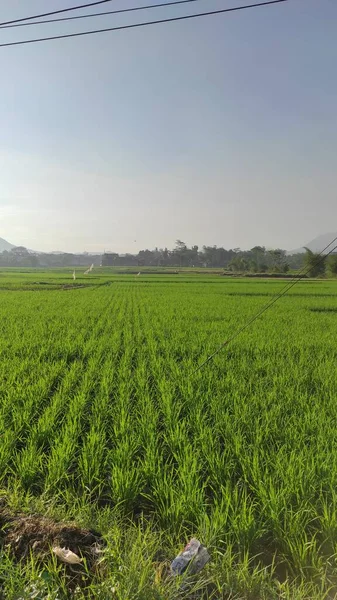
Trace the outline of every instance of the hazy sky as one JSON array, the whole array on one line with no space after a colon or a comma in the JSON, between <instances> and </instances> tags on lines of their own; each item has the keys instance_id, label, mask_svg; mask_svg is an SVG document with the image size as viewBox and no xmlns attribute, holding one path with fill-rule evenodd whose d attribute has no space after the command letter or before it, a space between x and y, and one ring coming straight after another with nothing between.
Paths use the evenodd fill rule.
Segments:
<instances>
[{"instance_id":1,"label":"hazy sky","mask_svg":"<svg viewBox=\"0 0 337 600\"><path fill-rule=\"evenodd\" d=\"M290 249L304 244L320 233L337 230L337 0L290 0L284 4L146 28L24 46L0 48L0 235L12 243L39 250L98 251L105 249L121 252L173 245L178 237L188 244L208 244L247 248L259 244ZM243 4L237 0L201 0L190 5L53 25L1 30L1 42L104 27ZM79 0L13 0L0 3L0 21L77 4ZM114 0L96 11L146 4L143 0Z\"/></svg>"}]
</instances>

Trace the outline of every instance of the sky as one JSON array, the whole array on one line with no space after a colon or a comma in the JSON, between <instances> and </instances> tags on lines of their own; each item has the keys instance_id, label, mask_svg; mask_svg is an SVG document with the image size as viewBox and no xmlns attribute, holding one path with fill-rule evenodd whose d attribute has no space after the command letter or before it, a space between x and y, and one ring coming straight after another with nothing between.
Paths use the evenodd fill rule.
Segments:
<instances>
[{"instance_id":1,"label":"sky","mask_svg":"<svg viewBox=\"0 0 337 600\"><path fill-rule=\"evenodd\" d=\"M95 251L136 252L143 248L173 247L177 238L188 244L249 248L257 244L291 250L324 233L337 230L337 46L336 42L337 0L289 0L278 5L129 30L21 46L0 48L0 236L12 243L40 251L61 250L71 252ZM1 30L1 42L108 27L245 4L237 0L199 0L192 4L63 23ZM83 3L78 0L13 0L0 3L0 22ZM113 0L94 11L147 5L156 0Z\"/></svg>"}]
</instances>

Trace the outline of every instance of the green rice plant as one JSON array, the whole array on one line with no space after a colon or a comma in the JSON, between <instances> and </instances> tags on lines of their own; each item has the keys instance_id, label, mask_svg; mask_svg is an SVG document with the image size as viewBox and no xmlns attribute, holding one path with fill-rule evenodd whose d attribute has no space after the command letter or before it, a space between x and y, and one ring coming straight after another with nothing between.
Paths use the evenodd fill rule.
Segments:
<instances>
[{"instance_id":1,"label":"green rice plant","mask_svg":"<svg viewBox=\"0 0 337 600\"><path fill-rule=\"evenodd\" d=\"M0 291L4 316L0 326L3 342L0 349L0 477L4 495L19 508L53 511L65 518L86 515L86 525L100 524L110 542L107 554L108 573L93 580L86 597L113 597L176 600L185 596L180 582L163 576L170 561L191 535L199 537L211 550L212 562L191 585L200 588L184 592L193 598L227 598L319 600L336 597L337 531L335 517L337 478L337 434L335 425L337 334L335 281L302 282L199 371L196 367L283 287L282 281L233 279L210 275L145 275L137 279L108 270L96 273L90 287L62 290L70 275L63 271L7 273ZM5 557L9 593L27 588L29 573ZM53 588L63 588L55 573ZM40 575L35 562L31 577Z\"/></svg>"},{"instance_id":2,"label":"green rice plant","mask_svg":"<svg viewBox=\"0 0 337 600\"><path fill-rule=\"evenodd\" d=\"M78 462L79 478L80 485L84 490L88 490L90 493L94 491L98 488L98 495L102 484L102 478L106 470L106 466L108 459L105 433L103 429L94 424L88 433L82 447L82 451Z\"/></svg>"}]
</instances>

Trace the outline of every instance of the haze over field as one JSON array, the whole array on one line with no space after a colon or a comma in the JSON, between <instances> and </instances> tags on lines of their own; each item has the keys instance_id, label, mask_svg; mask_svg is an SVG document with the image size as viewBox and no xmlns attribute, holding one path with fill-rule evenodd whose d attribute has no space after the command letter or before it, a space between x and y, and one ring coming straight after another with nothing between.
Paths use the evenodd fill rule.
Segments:
<instances>
[{"instance_id":1,"label":"haze over field","mask_svg":"<svg viewBox=\"0 0 337 600\"><path fill-rule=\"evenodd\" d=\"M0 232L4 238L37 250L94 251L138 252L141 248L171 247L177 237L189 244L211 244L247 248L259 244L292 250L321 233L335 228L337 220L336 183L336 152L337 122L335 109L337 52L335 40L337 4L334 0L295 0L280 5L150 28L0 50L2 89L0 101ZM23 0L12 0L0 7L2 20L45 11L45 0ZM41 36L41 27L2 30L2 41ZM130 23L137 18L123 15L95 20L97 27ZM182 14L181 7L151 10L151 19ZM200 0L200 10L223 8L222 0ZM48 9L65 7L69 0L49 0ZM62 24L63 33L83 29L83 25ZM46 35L61 33L61 24L47 26ZM114 9L123 8L125 0L115 0ZM190 6L183 11L196 11Z\"/></svg>"},{"instance_id":2,"label":"haze over field","mask_svg":"<svg viewBox=\"0 0 337 600\"><path fill-rule=\"evenodd\" d=\"M14 245L6 241L5 239L1 238L0 239L0 252L6 251L10 251L11 249L15 247Z\"/></svg>"},{"instance_id":3,"label":"haze over field","mask_svg":"<svg viewBox=\"0 0 337 600\"><path fill-rule=\"evenodd\" d=\"M288 251L288 255L289 254L305 253L305 248L309 248L312 252L321 252L324 248L328 246L333 239L337 237L337 232L332 233L328 233L320 235L315 238L309 242L305 243L303 246L298 248L294 250ZM10 243L4 239L0 237L0 252L9 251L17 246ZM52 250L50 254L63 254L63 250ZM92 255L99 255L101 254L93 251ZM78 250L77 253L83 252L82 250ZM40 253L36 249L34 252ZM161 245L157 243L157 246ZM237 246L234 247L237 248ZM330 248L327 249L330 250Z\"/></svg>"}]
</instances>

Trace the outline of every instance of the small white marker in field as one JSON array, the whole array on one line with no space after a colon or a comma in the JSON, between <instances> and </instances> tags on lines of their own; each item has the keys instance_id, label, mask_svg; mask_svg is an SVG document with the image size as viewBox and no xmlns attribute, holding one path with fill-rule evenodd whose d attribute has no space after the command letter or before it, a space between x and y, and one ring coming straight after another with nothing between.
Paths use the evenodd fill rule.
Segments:
<instances>
[{"instance_id":1,"label":"small white marker in field","mask_svg":"<svg viewBox=\"0 0 337 600\"><path fill-rule=\"evenodd\" d=\"M94 264L90 264L92 265L83 273L86 275L90 273L93 269L94 268Z\"/></svg>"}]
</instances>

